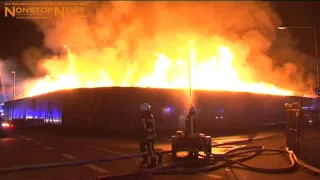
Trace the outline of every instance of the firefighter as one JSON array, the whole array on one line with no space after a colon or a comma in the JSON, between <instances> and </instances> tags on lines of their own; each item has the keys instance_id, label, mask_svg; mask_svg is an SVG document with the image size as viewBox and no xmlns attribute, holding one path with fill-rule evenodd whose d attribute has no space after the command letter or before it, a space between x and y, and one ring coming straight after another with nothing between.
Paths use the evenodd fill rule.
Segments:
<instances>
[{"instance_id":1,"label":"firefighter","mask_svg":"<svg viewBox=\"0 0 320 180\"><path fill-rule=\"evenodd\" d=\"M190 135L195 135L199 134L199 121L196 115L196 108L195 106L191 106L189 109L189 113L186 119L185 126L185 135L189 136Z\"/></svg>"},{"instance_id":2,"label":"firefighter","mask_svg":"<svg viewBox=\"0 0 320 180\"><path fill-rule=\"evenodd\" d=\"M155 125L154 118L151 111L151 106L147 103L143 103L140 108L142 115L141 120L142 118L143 129L142 138L141 136L140 145L140 152L145 153L147 148L151 163L147 166L151 167L155 167L156 165L156 156L154 146L154 141L156 137ZM141 165L147 164L148 162L148 155L144 155L143 158L143 162L142 160Z\"/></svg>"}]
</instances>

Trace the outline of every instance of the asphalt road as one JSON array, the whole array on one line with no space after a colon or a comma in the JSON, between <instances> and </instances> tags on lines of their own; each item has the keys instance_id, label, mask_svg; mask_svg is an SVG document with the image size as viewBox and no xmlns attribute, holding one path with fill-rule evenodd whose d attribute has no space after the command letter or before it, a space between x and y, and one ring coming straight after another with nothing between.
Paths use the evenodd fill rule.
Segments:
<instances>
[{"instance_id":1,"label":"asphalt road","mask_svg":"<svg viewBox=\"0 0 320 180\"><path fill-rule=\"evenodd\" d=\"M21 134L13 138L0 139L0 168L52 163L63 162L68 162L78 160L83 160L98 159L102 157L109 157L122 155L135 154L138 152L138 143L130 140L100 138L66 137L37 133L29 133ZM72 179L105 175L135 171L138 170L140 159L129 159L111 162L53 168L37 170L5 173L0 175L0 180L68 180ZM263 180L277 178L277 180L286 179L296 180L309 179L307 180L319 179L319 177L312 176L303 170L287 174L264 174L247 171L235 168L225 168L213 172L193 175L153 176L152 179L195 179L199 180L214 179L227 179L254 180L258 179ZM288 158L283 155L264 155L246 162L251 165L268 168L289 166ZM269 148L284 148L285 144L284 136L254 143L251 145L263 145ZM214 142L221 142L237 140L248 137L246 136L235 136L231 137L226 137L214 138ZM158 143L156 148L160 148L164 150L169 150L170 146L169 142L163 141ZM169 156L165 156L163 164L170 164L171 160ZM264 136L267 134L260 134L257 136ZM214 149L215 152L219 152L219 149Z\"/></svg>"}]
</instances>

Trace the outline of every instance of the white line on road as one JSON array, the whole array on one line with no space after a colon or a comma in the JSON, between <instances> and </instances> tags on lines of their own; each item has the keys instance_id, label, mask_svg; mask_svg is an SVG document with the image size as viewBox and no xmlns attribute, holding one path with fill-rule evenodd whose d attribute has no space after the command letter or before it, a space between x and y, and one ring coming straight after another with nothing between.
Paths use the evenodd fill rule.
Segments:
<instances>
[{"instance_id":1,"label":"white line on road","mask_svg":"<svg viewBox=\"0 0 320 180\"><path fill-rule=\"evenodd\" d=\"M35 144L42 144L38 141L34 141Z\"/></svg>"},{"instance_id":2,"label":"white line on road","mask_svg":"<svg viewBox=\"0 0 320 180\"><path fill-rule=\"evenodd\" d=\"M119 155L128 156L129 154L122 153L111 150L106 148L102 148L97 146L91 145L86 145L86 146L94 148L99 150L104 151L115 154Z\"/></svg>"},{"instance_id":3,"label":"white line on road","mask_svg":"<svg viewBox=\"0 0 320 180\"><path fill-rule=\"evenodd\" d=\"M223 179L223 177L212 173L208 174L206 174L207 177L215 179Z\"/></svg>"},{"instance_id":4,"label":"white line on road","mask_svg":"<svg viewBox=\"0 0 320 180\"><path fill-rule=\"evenodd\" d=\"M47 146L46 145L46 149L51 150L55 150L53 147Z\"/></svg>"},{"instance_id":5,"label":"white line on road","mask_svg":"<svg viewBox=\"0 0 320 180\"><path fill-rule=\"evenodd\" d=\"M30 138L26 138L26 140L31 141L33 140Z\"/></svg>"},{"instance_id":6,"label":"white line on road","mask_svg":"<svg viewBox=\"0 0 320 180\"><path fill-rule=\"evenodd\" d=\"M105 174L110 173L110 172L104 169L92 164L88 164L84 165L84 166L89 168L100 173ZM60 154L66 158L71 159L75 159L77 158L73 156L66 153L64 153Z\"/></svg>"},{"instance_id":7,"label":"white line on road","mask_svg":"<svg viewBox=\"0 0 320 180\"><path fill-rule=\"evenodd\" d=\"M85 166L100 173L105 174L110 173L110 172L104 169L92 164L89 164L85 165Z\"/></svg>"},{"instance_id":8,"label":"white line on road","mask_svg":"<svg viewBox=\"0 0 320 180\"><path fill-rule=\"evenodd\" d=\"M66 158L71 159L77 159L75 157L66 153L65 153L60 154Z\"/></svg>"},{"instance_id":9,"label":"white line on road","mask_svg":"<svg viewBox=\"0 0 320 180\"><path fill-rule=\"evenodd\" d=\"M113 151L109 149L96 146L87 144L85 144L86 146L94 148L99 150L108 152L114 154L122 156L130 156L130 154L127 154L119 152ZM135 161L135 162L140 163L140 158L136 157L132 159L136 160Z\"/></svg>"}]
</instances>

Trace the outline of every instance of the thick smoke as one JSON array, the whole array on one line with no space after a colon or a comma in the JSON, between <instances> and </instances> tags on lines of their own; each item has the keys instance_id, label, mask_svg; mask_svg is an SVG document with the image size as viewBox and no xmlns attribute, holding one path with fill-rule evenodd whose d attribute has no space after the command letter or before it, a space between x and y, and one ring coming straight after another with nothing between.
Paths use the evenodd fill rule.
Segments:
<instances>
[{"instance_id":1,"label":"thick smoke","mask_svg":"<svg viewBox=\"0 0 320 180\"><path fill-rule=\"evenodd\" d=\"M58 52L66 50L62 47L66 45L78 56L76 67L77 71L85 74L94 71L105 70L117 84L126 79L136 81L144 75L153 71L155 64L155 52L164 53L171 58L179 57L178 51L186 46L188 40L193 39L200 50L207 53L214 50L222 44L232 48L237 66L241 66L250 75L242 75L244 79L248 79L256 82L263 81L275 84L279 87L297 91L305 91L305 70L302 66L308 57L293 49L291 45L292 41L289 36L277 38L278 31L276 27L282 24L280 19L268 3L262 2L127 2L114 1L110 2L91 3L85 16L65 16L54 21L34 21L45 34L45 45ZM66 63L55 59L41 61L41 65L49 74L66 71ZM36 60L32 61L28 60L27 64L33 72L38 73L35 64ZM31 51L24 56L31 56L35 59L41 56L38 51ZM314 75L308 75L309 79L314 80Z\"/></svg>"},{"instance_id":2,"label":"thick smoke","mask_svg":"<svg viewBox=\"0 0 320 180\"><path fill-rule=\"evenodd\" d=\"M22 52L21 57L21 59L24 65L36 76L41 76L43 75L45 70L43 69L42 64L45 58L45 56L43 51L44 50L36 47L30 47Z\"/></svg>"}]
</instances>

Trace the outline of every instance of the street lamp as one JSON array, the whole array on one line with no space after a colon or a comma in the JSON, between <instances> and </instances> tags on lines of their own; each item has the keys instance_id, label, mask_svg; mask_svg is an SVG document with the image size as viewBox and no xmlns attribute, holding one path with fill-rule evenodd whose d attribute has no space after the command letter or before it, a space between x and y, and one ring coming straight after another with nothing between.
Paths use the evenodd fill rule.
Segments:
<instances>
[{"instance_id":1,"label":"street lamp","mask_svg":"<svg viewBox=\"0 0 320 180\"><path fill-rule=\"evenodd\" d=\"M14 120L15 116L14 118L15 110L15 100L14 102L15 98L15 88L16 80L15 75L16 77L16 72L14 71L10 72L13 74L13 96L12 101L13 99L12 103L13 109L12 116L12 120Z\"/></svg>"},{"instance_id":2,"label":"street lamp","mask_svg":"<svg viewBox=\"0 0 320 180\"><path fill-rule=\"evenodd\" d=\"M320 87L319 70L319 66L318 53L317 38L317 32L315 27L304 26L300 27L294 26L287 27L289 26L279 26L277 27L279 30L294 29L312 29L314 33L314 37L315 49L315 54L317 65L317 83L318 87Z\"/></svg>"},{"instance_id":3,"label":"street lamp","mask_svg":"<svg viewBox=\"0 0 320 180\"><path fill-rule=\"evenodd\" d=\"M14 71L12 71L13 77L13 101L15 99L15 95L16 93L15 89L16 83L16 72Z\"/></svg>"},{"instance_id":4,"label":"street lamp","mask_svg":"<svg viewBox=\"0 0 320 180\"><path fill-rule=\"evenodd\" d=\"M281 26L278 27L279 30L283 30L287 29L287 27Z\"/></svg>"},{"instance_id":5,"label":"street lamp","mask_svg":"<svg viewBox=\"0 0 320 180\"><path fill-rule=\"evenodd\" d=\"M2 77L1 73L0 75L1 87L2 93L4 100L5 103L6 101L5 90L4 87L5 89Z\"/></svg>"}]
</instances>

